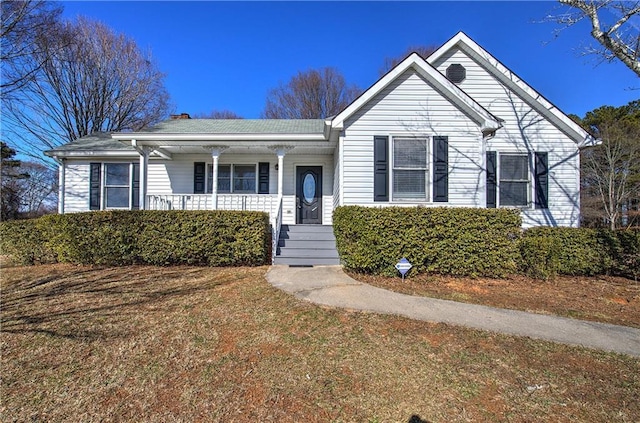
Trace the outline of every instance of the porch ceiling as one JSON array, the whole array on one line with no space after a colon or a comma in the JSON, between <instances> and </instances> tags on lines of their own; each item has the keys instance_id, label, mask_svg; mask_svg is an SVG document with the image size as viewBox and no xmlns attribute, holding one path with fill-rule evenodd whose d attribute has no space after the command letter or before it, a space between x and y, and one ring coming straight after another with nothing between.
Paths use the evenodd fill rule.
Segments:
<instances>
[{"instance_id":1,"label":"porch ceiling","mask_svg":"<svg viewBox=\"0 0 640 423\"><path fill-rule=\"evenodd\" d=\"M209 154L212 149L220 148L224 148L224 154L275 154L276 148L286 148L286 155L295 154L293 155L309 154L332 155L338 143L324 140L280 141L258 141L254 140L250 141L228 140L215 141L167 140L155 140L135 139L136 146L148 146L152 148L156 147L170 154ZM130 140L120 140L124 144L131 144Z\"/></svg>"}]
</instances>

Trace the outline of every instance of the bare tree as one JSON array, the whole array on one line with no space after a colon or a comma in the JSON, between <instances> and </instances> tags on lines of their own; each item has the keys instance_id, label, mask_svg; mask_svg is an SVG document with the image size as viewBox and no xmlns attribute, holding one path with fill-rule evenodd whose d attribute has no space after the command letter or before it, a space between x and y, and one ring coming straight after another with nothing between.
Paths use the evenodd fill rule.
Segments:
<instances>
[{"instance_id":1,"label":"bare tree","mask_svg":"<svg viewBox=\"0 0 640 423\"><path fill-rule=\"evenodd\" d=\"M604 106L588 113L581 123L602 141L601 145L585 149L582 153L582 187L591 218L601 218L612 230L622 224L629 224L630 217L633 213L630 208L637 207L640 196L640 120L640 101L634 101L625 106L619 107Z\"/></svg>"},{"instance_id":2,"label":"bare tree","mask_svg":"<svg viewBox=\"0 0 640 423\"><path fill-rule=\"evenodd\" d=\"M265 109L262 117L273 119L313 119L326 118L337 114L352 102L362 91L354 85L347 86L344 78L340 72L334 68L328 67L318 70L309 70L305 72L300 72L289 81L286 85L282 85L270 91L267 97Z\"/></svg>"},{"instance_id":3,"label":"bare tree","mask_svg":"<svg viewBox=\"0 0 640 423\"><path fill-rule=\"evenodd\" d=\"M23 1L1 1L0 32L0 62L1 70L0 87L4 101L7 101L12 92L24 86L41 68L43 61L32 60L34 56L44 59L43 51L39 51L39 45L34 41L43 34L52 34L55 30L62 9L53 5L53 3L40 0L27 0Z\"/></svg>"},{"instance_id":4,"label":"bare tree","mask_svg":"<svg viewBox=\"0 0 640 423\"><path fill-rule=\"evenodd\" d=\"M45 214L55 212L57 208L57 198L58 184L57 171L41 163L30 161L24 161L19 168L20 173L29 174L28 178L16 180L17 189L19 193L20 201L20 216L27 218L39 217Z\"/></svg>"},{"instance_id":5,"label":"bare tree","mask_svg":"<svg viewBox=\"0 0 640 423\"><path fill-rule=\"evenodd\" d=\"M56 171L41 163L15 159L16 151L8 146L4 142L0 142L2 157L0 180L1 199L0 216L2 220L37 217L55 211L57 204L57 186L58 180Z\"/></svg>"},{"instance_id":6,"label":"bare tree","mask_svg":"<svg viewBox=\"0 0 640 423\"><path fill-rule=\"evenodd\" d=\"M164 118L169 111L169 96L163 84L164 76L156 67L149 54L142 53L133 40L121 34L117 34L101 23L84 18L78 18L76 22L67 21L60 24L52 34L39 34L35 41L38 47L29 58L30 63L43 63L31 80L17 92L18 102L2 103L8 130L15 142L20 140L25 148L24 153L39 158L42 150L49 149L95 132L106 131L139 130Z\"/></svg>"},{"instance_id":7,"label":"bare tree","mask_svg":"<svg viewBox=\"0 0 640 423\"><path fill-rule=\"evenodd\" d=\"M224 110L214 110L208 113L195 114L193 118L200 119L245 119L234 112L226 109Z\"/></svg>"},{"instance_id":8,"label":"bare tree","mask_svg":"<svg viewBox=\"0 0 640 423\"><path fill-rule=\"evenodd\" d=\"M18 171L21 165L21 161L14 158L16 151L8 146L5 142L0 142L1 163L0 168L0 220L10 220L18 218L20 209L20 193L16 181L30 177L29 175Z\"/></svg>"},{"instance_id":9,"label":"bare tree","mask_svg":"<svg viewBox=\"0 0 640 423\"><path fill-rule=\"evenodd\" d=\"M598 43L599 47L590 46L585 48L585 53L597 55L607 61L618 59L639 76L640 72L639 50L640 46L640 30L636 19L640 16L640 2L636 1L615 0L558 0L561 4L570 7L567 11L549 16L547 20L554 21L562 26L556 33L563 29L570 27L584 20L588 20L591 27L591 35Z\"/></svg>"},{"instance_id":10,"label":"bare tree","mask_svg":"<svg viewBox=\"0 0 640 423\"><path fill-rule=\"evenodd\" d=\"M397 65L413 52L418 53L422 58L426 58L436 51L438 47L433 45L428 46L412 46L406 49L403 54L393 57L389 57L385 58L382 66L379 71L380 75L384 75L390 70Z\"/></svg>"}]
</instances>

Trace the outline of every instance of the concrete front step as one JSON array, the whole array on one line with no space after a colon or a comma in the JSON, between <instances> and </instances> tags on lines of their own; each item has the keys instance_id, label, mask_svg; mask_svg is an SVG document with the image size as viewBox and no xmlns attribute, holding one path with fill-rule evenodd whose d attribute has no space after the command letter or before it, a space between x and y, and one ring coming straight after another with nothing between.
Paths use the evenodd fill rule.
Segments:
<instances>
[{"instance_id":1,"label":"concrete front step","mask_svg":"<svg viewBox=\"0 0 640 423\"><path fill-rule=\"evenodd\" d=\"M281 231L280 240L302 240L323 241L327 240L330 241L334 241L335 239L333 232L285 232Z\"/></svg>"},{"instance_id":2,"label":"concrete front step","mask_svg":"<svg viewBox=\"0 0 640 423\"><path fill-rule=\"evenodd\" d=\"M330 225L304 224L306 225L281 225L281 231L287 231L295 233L308 232L319 233L333 233L333 227L334 226Z\"/></svg>"},{"instance_id":3,"label":"concrete front step","mask_svg":"<svg viewBox=\"0 0 640 423\"><path fill-rule=\"evenodd\" d=\"M302 266L327 265L325 266L334 265L340 265L339 259L325 258L314 258L313 260L309 260L309 258L297 258L281 257L277 256L274 264L279 265Z\"/></svg>"},{"instance_id":4,"label":"concrete front step","mask_svg":"<svg viewBox=\"0 0 640 423\"><path fill-rule=\"evenodd\" d=\"M286 248L281 248L280 251L279 257L288 257L311 258L315 257L324 258L334 258L338 259L339 257L336 249L308 249Z\"/></svg>"},{"instance_id":5,"label":"concrete front step","mask_svg":"<svg viewBox=\"0 0 640 423\"><path fill-rule=\"evenodd\" d=\"M336 249L336 243L335 239L328 240L306 239L279 239L279 247L295 248L308 249Z\"/></svg>"},{"instance_id":6,"label":"concrete front step","mask_svg":"<svg viewBox=\"0 0 640 423\"><path fill-rule=\"evenodd\" d=\"M336 265L340 264L333 233L333 227L325 225L282 225L275 264L302 265Z\"/></svg>"}]
</instances>

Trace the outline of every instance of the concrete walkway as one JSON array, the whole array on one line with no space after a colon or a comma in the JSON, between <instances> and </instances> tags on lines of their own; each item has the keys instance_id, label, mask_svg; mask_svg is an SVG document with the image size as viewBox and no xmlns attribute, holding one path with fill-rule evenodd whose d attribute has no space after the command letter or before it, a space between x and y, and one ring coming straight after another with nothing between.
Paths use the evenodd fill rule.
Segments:
<instances>
[{"instance_id":1,"label":"concrete walkway","mask_svg":"<svg viewBox=\"0 0 640 423\"><path fill-rule=\"evenodd\" d=\"M591 322L547 315L543 315L456 302L401 294L378 288L356 281L345 274L340 266L290 267L282 265L271 266L266 278L272 285L299 298L318 304L355 310L404 316L412 319L466 326L471 328L552 341L567 344L627 354L640 357L640 329L608 324Z\"/></svg>"}]
</instances>

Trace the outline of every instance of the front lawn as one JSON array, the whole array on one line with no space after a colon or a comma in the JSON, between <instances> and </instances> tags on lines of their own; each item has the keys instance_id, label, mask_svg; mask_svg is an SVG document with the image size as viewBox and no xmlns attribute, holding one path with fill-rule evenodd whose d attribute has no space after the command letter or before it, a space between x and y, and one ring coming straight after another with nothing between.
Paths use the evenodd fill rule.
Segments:
<instances>
[{"instance_id":1,"label":"front lawn","mask_svg":"<svg viewBox=\"0 0 640 423\"><path fill-rule=\"evenodd\" d=\"M640 421L640 359L552 343L394 317L323 308L296 299L270 286L264 279L266 268L216 268L135 266L110 268L57 265L2 268L1 323L1 366L0 421L91 421L338 422L409 422Z\"/></svg>"}]
</instances>

